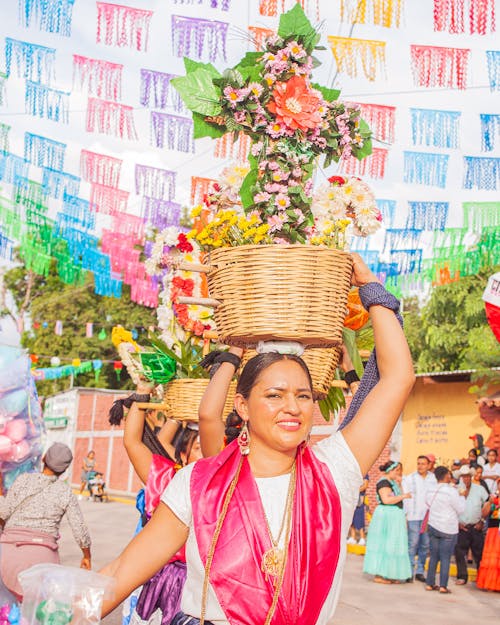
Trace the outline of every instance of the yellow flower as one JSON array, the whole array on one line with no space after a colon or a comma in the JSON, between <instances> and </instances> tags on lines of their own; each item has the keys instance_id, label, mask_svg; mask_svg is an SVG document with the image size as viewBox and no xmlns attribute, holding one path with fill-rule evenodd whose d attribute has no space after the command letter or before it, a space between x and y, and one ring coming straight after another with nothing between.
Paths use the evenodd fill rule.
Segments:
<instances>
[{"instance_id":1,"label":"yellow flower","mask_svg":"<svg viewBox=\"0 0 500 625\"><path fill-rule=\"evenodd\" d=\"M202 205L198 205L191 210L191 217L194 218L198 217L201 213L202 209Z\"/></svg>"}]
</instances>

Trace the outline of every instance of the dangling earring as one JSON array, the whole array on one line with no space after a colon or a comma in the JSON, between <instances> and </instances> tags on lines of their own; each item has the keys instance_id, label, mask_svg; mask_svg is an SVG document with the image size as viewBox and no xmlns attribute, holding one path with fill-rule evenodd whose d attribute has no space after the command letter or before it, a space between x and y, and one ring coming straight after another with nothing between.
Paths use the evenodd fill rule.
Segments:
<instances>
[{"instance_id":1,"label":"dangling earring","mask_svg":"<svg viewBox=\"0 0 500 625\"><path fill-rule=\"evenodd\" d=\"M241 455L245 456L249 454L250 448L249 449L250 440L250 436L246 420L242 426L240 433L238 437L238 443Z\"/></svg>"}]
</instances>

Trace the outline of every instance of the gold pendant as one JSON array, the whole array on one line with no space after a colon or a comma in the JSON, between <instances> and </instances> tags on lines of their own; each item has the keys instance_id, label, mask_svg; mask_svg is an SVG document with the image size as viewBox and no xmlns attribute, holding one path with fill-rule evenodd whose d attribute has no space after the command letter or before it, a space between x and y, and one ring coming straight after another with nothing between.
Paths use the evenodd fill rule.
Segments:
<instances>
[{"instance_id":1,"label":"gold pendant","mask_svg":"<svg viewBox=\"0 0 500 625\"><path fill-rule=\"evenodd\" d=\"M265 552L262 557L261 570L266 574L264 575L267 582L269 577L275 578L272 580L275 585L280 575L284 561L284 550L273 546L273 547Z\"/></svg>"}]
</instances>

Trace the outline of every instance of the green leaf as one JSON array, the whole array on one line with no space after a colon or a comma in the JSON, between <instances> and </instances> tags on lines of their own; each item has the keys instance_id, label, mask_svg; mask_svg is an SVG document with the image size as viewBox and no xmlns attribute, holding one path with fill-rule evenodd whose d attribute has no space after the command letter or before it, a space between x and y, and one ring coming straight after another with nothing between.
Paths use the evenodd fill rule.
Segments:
<instances>
[{"instance_id":1,"label":"green leaf","mask_svg":"<svg viewBox=\"0 0 500 625\"><path fill-rule=\"evenodd\" d=\"M310 86L319 91L320 91L326 101L331 102L338 100L340 94L340 90L327 88L316 83L314 83Z\"/></svg>"},{"instance_id":2,"label":"green leaf","mask_svg":"<svg viewBox=\"0 0 500 625\"><path fill-rule=\"evenodd\" d=\"M253 51L251 52L247 52L243 58L240 61L234 68L236 70L241 71L241 68L246 67L252 67L258 64L260 59L264 56L262 51Z\"/></svg>"},{"instance_id":3,"label":"green leaf","mask_svg":"<svg viewBox=\"0 0 500 625\"><path fill-rule=\"evenodd\" d=\"M324 399L318 401L318 405L321 413L325 421L329 422L331 418L330 411L328 404L328 402Z\"/></svg>"},{"instance_id":4,"label":"green leaf","mask_svg":"<svg viewBox=\"0 0 500 625\"><path fill-rule=\"evenodd\" d=\"M244 179L240 189L240 196L243 207L246 210L254 205L254 191L258 176L258 169L251 169L248 173Z\"/></svg>"},{"instance_id":5,"label":"green leaf","mask_svg":"<svg viewBox=\"0 0 500 625\"><path fill-rule=\"evenodd\" d=\"M211 123L205 121L205 116L199 113L193 112L192 116L193 118L193 126L194 138L197 139L205 137L218 138L226 134L227 130L226 126L219 126L215 124Z\"/></svg>"},{"instance_id":6,"label":"green leaf","mask_svg":"<svg viewBox=\"0 0 500 625\"><path fill-rule=\"evenodd\" d=\"M184 64L187 74L195 71L198 69L202 69L209 73L212 78L219 78L221 75L219 71L210 63L204 63L197 61L184 57Z\"/></svg>"},{"instance_id":7,"label":"green leaf","mask_svg":"<svg viewBox=\"0 0 500 625\"><path fill-rule=\"evenodd\" d=\"M236 69L226 69L223 73L222 78L228 83L235 87L241 88L244 83L242 75L239 70L235 68Z\"/></svg>"},{"instance_id":8,"label":"green leaf","mask_svg":"<svg viewBox=\"0 0 500 625\"><path fill-rule=\"evenodd\" d=\"M349 328L343 327L343 342L345 346L353 364L355 370L360 379L362 377L364 370L363 365L356 343L356 332Z\"/></svg>"},{"instance_id":9,"label":"green leaf","mask_svg":"<svg viewBox=\"0 0 500 625\"><path fill-rule=\"evenodd\" d=\"M278 31L278 34L281 38L286 39L292 37L297 38L301 37L309 43L312 43L317 36L317 32L313 27L304 12L301 6L297 3L292 9L280 16Z\"/></svg>"},{"instance_id":10,"label":"green leaf","mask_svg":"<svg viewBox=\"0 0 500 625\"><path fill-rule=\"evenodd\" d=\"M212 82L213 77L210 72L203 68L198 68L190 72L185 76L177 77L171 80L171 83L181 96L187 108L194 112L209 116L216 116L221 112L222 108L220 102L221 91Z\"/></svg>"},{"instance_id":11,"label":"green leaf","mask_svg":"<svg viewBox=\"0 0 500 625\"><path fill-rule=\"evenodd\" d=\"M361 160L372 153L372 142L371 138L369 139L365 139L365 140L362 147L354 151L353 150L355 157L359 160Z\"/></svg>"},{"instance_id":12,"label":"green leaf","mask_svg":"<svg viewBox=\"0 0 500 625\"><path fill-rule=\"evenodd\" d=\"M152 346L159 352L168 356L176 361L177 363L182 364L182 360L174 351L170 349L164 341L150 335L149 340Z\"/></svg>"}]
</instances>

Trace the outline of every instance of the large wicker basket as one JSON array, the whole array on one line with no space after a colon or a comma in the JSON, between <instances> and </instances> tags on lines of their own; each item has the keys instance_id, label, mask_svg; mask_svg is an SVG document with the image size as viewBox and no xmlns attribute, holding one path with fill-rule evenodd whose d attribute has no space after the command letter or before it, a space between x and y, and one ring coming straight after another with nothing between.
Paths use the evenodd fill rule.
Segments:
<instances>
[{"instance_id":1,"label":"large wicker basket","mask_svg":"<svg viewBox=\"0 0 500 625\"><path fill-rule=\"evenodd\" d=\"M335 347L333 348L311 348L304 351L302 358L306 363L310 372L313 384L313 390L317 399L321 399L326 396L335 378L335 374L341 355L341 347ZM243 357L242 367L248 360L258 354L253 350L247 350Z\"/></svg>"},{"instance_id":2,"label":"large wicker basket","mask_svg":"<svg viewBox=\"0 0 500 625\"><path fill-rule=\"evenodd\" d=\"M246 245L232 248L221 248L211 252L208 279L210 295L220 302L214 315L220 340L226 344L248 346L254 345L261 340L295 340L311 346L332 347L342 344L342 329L346 311L347 297L351 286L352 260L348 253L324 247L301 245L267 245L261 246Z\"/></svg>"},{"instance_id":3,"label":"large wicker basket","mask_svg":"<svg viewBox=\"0 0 500 625\"><path fill-rule=\"evenodd\" d=\"M181 420L198 421L198 409L203 395L208 384L209 380L204 378L196 379L184 378L186 379L176 379L168 383L164 388L164 394L162 403L167 407L162 411L170 418ZM230 386L224 409L224 419L233 409L234 398L236 389L236 382L232 382Z\"/></svg>"}]
</instances>

